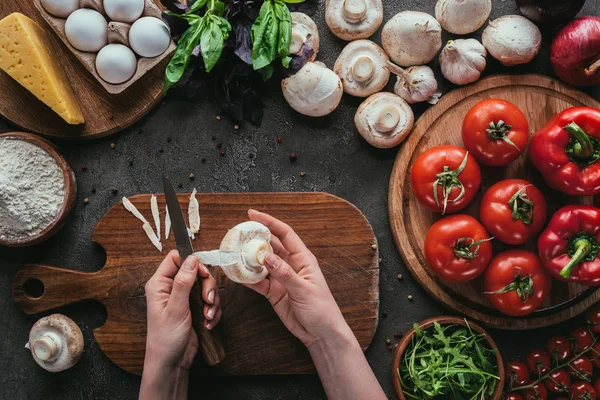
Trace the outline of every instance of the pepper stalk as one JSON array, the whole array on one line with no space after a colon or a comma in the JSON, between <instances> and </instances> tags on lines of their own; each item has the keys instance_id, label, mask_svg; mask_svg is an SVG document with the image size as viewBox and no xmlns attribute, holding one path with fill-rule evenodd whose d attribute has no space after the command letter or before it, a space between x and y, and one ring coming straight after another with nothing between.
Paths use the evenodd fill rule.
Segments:
<instances>
[{"instance_id":1,"label":"pepper stalk","mask_svg":"<svg viewBox=\"0 0 600 400\"><path fill-rule=\"evenodd\" d=\"M594 236L586 232L581 232L578 234L573 236L569 241L568 250L567 252L571 259L560 272L559 275L565 279L569 279L572 273L573 269L583 261L593 261L600 250L600 246Z\"/></svg>"},{"instance_id":2,"label":"pepper stalk","mask_svg":"<svg viewBox=\"0 0 600 400\"><path fill-rule=\"evenodd\" d=\"M597 162L600 158L600 146L598 140L588 135L579 125L573 122L563 128L571 134L571 140L566 150L567 154L572 161L583 167Z\"/></svg>"}]
</instances>

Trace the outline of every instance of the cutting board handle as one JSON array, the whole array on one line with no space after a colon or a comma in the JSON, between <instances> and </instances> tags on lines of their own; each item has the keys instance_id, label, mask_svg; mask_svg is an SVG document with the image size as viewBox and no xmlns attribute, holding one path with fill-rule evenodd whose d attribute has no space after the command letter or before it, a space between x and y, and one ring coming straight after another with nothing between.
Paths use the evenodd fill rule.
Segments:
<instances>
[{"instance_id":1,"label":"cutting board handle","mask_svg":"<svg viewBox=\"0 0 600 400\"><path fill-rule=\"evenodd\" d=\"M13 283L13 296L17 304L28 314L36 314L87 299L98 299L102 293L107 293L106 280L96 279L101 276L98 271L91 273L59 268L45 265L29 264L19 269Z\"/></svg>"}]
</instances>

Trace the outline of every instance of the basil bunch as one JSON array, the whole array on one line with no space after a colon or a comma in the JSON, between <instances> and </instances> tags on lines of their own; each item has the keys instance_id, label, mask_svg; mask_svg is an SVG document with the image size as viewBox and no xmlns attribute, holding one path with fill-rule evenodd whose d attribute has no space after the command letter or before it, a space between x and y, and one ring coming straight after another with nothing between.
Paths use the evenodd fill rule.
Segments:
<instances>
[{"instance_id":1,"label":"basil bunch","mask_svg":"<svg viewBox=\"0 0 600 400\"><path fill-rule=\"evenodd\" d=\"M166 68L164 89L165 93L182 78L189 65L192 55L196 56L201 52L206 71L209 72L217 63L220 57L225 43L231 30L231 25L223 16L226 8L225 4L218 0L197 0L186 14L177 14L169 12L167 14L188 20L189 27L180 37L174 54ZM206 10L204 16L196 14L206 4Z\"/></svg>"}]
</instances>

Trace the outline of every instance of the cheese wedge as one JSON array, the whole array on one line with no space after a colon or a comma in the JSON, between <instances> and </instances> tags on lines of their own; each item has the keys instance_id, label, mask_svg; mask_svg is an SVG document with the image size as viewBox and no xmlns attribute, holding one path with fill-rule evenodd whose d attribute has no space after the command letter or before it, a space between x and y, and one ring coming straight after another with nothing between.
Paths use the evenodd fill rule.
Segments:
<instances>
[{"instance_id":1,"label":"cheese wedge","mask_svg":"<svg viewBox=\"0 0 600 400\"><path fill-rule=\"evenodd\" d=\"M19 13L12 13L0 21L0 68L8 74L48 106L70 124L76 124L85 123L84 118L75 95L60 62L52 52L53 47L45 31L34 21Z\"/></svg>"}]
</instances>

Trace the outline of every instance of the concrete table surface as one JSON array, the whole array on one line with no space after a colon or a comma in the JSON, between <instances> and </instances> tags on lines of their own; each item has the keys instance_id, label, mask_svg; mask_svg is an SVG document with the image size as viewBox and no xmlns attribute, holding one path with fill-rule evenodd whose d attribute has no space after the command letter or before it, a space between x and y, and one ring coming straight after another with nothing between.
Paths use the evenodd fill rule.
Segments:
<instances>
[{"instance_id":1,"label":"concrete table surface","mask_svg":"<svg viewBox=\"0 0 600 400\"><path fill-rule=\"evenodd\" d=\"M93 338L92 330L103 324L106 315L103 307L93 301L80 303L57 310L73 318L82 329L85 337L85 351L79 363L71 370L56 374L46 372L37 366L25 346L30 328L39 316L28 316L17 307L12 298L11 285L18 267L28 261L88 271L98 270L104 263L104 252L89 240L97 222L122 196L162 191L160 172L165 171L176 184L183 184L177 191L191 191L194 186L200 191L325 191L347 199L361 209L372 225L379 241L382 260L380 278L381 316L377 333L366 355L387 395L394 399L391 377L391 354L386 348L385 339L408 329L414 322L447 312L424 292L403 266L390 231L387 208L388 182L397 149L381 150L370 147L354 129L353 117L360 100L346 95L337 111L322 119L309 119L294 112L284 101L277 83L273 83L265 102L265 116L261 128L245 123L237 131L225 116L216 120L220 110L208 101L190 103L173 97L166 98L147 116L133 126L108 138L82 143L57 143L76 172L78 183L78 195L76 205L65 227L48 242L28 249L0 250L0 399L132 399L137 397L140 378L120 369L104 356ZM319 399L326 398L317 375L191 379L190 399ZM568 329L570 323L560 327L523 333L492 331L506 359L525 356L526 349L558 329ZM543 49L533 63L512 68L503 67L490 57L485 75L504 73L535 73L554 76L548 60L548 50L554 29L543 29ZM315 16L322 38L319 59L331 67L345 43L330 34L324 21L324 3ZM435 0L386 0L384 22L402 10L419 10L434 14ZM518 13L513 0L493 0L492 18ZM589 0L580 15L600 15L600 3ZM437 60L433 63L444 94L454 88L440 76ZM18 130L0 119L0 132ZM600 100L600 90L594 88L586 91ZM419 105L413 108L419 116L428 106ZM297 152L298 159L291 163L289 155ZM226 152L224 158L219 155L218 144ZM403 282L396 279L399 272L405 276ZM372 39L379 42L379 30ZM188 177L191 172L197 177L192 181ZM90 201L87 206L82 202L86 196ZM414 298L411 303L406 298L410 293ZM481 30L472 36L480 39ZM118 189L118 195L111 194L113 188Z\"/></svg>"}]
</instances>

